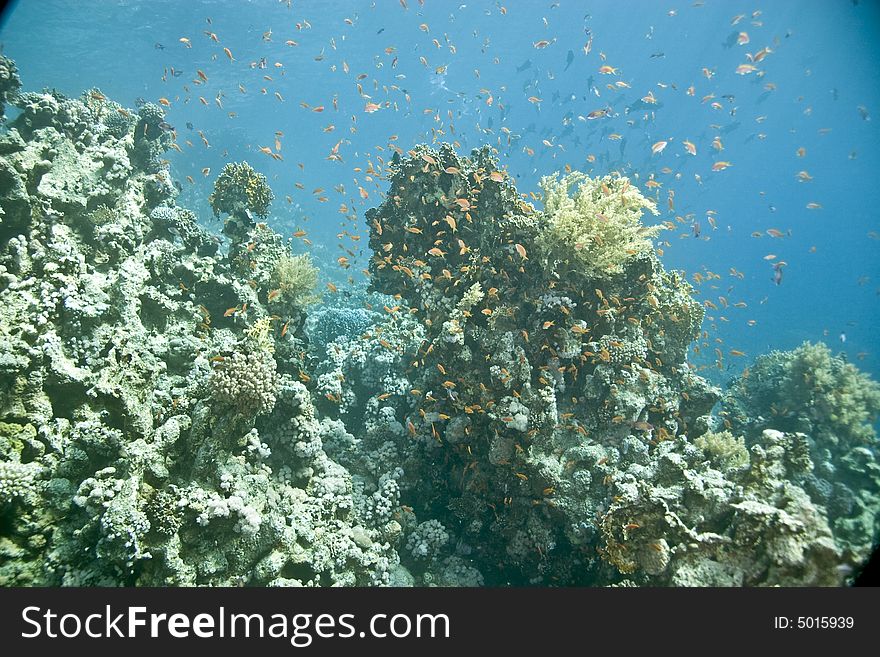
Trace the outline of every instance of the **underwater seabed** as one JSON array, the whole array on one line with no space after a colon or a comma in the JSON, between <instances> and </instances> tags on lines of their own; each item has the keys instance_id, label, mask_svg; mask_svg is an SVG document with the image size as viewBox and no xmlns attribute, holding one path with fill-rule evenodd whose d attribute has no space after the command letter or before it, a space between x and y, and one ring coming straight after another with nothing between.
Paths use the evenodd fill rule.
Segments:
<instances>
[{"instance_id":1,"label":"underwater seabed","mask_svg":"<svg viewBox=\"0 0 880 657\"><path fill-rule=\"evenodd\" d=\"M193 212L179 206L163 154L173 143L159 105L125 109L95 90L73 100L54 92L22 93L13 61L0 57L0 102L22 110L0 136L0 579L3 585L598 585L740 586L846 584L878 543L880 471L874 422L880 409L880 386L819 343L762 356L723 392L690 369L686 352L700 330L704 312L682 275L665 270L651 244L657 228L641 222L656 209L625 177L545 177L543 209L524 202L487 147L464 157L448 146L418 146L393 162L384 203L368 212L371 286L317 299L315 263L259 219L269 216L273 195L265 178L245 163L228 164L216 181L210 206L225 219L222 239L200 227Z\"/></svg>"}]
</instances>

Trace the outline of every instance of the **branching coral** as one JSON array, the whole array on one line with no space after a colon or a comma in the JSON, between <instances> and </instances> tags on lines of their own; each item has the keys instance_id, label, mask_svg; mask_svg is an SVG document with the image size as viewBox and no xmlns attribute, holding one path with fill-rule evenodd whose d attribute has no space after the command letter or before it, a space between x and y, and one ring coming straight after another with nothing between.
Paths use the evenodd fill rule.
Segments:
<instances>
[{"instance_id":1,"label":"branching coral","mask_svg":"<svg viewBox=\"0 0 880 657\"><path fill-rule=\"evenodd\" d=\"M622 271L623 264L628 259L651 250L650 239L661 230L662 226L645 226L641 221L643 209L658 215L654 202L646 198L625 177L611 176L592 178L580 172L574 172L560 178L556 175L542 178L540 185L544 194L544 215L547 220L547 229L540 235L538 242L548 259L568 264L571 269L589 278L602 278Z\"/></svg>"},{"instance_id":2,"label":"branching coral","mask_svg":"<svg viewBox=\"0 0 880 657\"><path fill-rule=\"evenodd\" d=\"M235 353L225 358L215 367L211 377L211 388L213 397L219 402L232 406L245 417L252 417L269 412L275 406L278 383L275 360L267 351L257 351L252 353Z\"/></svg>"}]
</instances>

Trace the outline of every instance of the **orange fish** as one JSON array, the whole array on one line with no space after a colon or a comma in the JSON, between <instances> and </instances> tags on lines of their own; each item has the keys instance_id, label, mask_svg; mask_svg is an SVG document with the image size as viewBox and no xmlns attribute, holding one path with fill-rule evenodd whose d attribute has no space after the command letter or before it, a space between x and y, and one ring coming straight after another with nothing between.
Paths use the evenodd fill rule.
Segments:
<instances>
[{"instance_id":1,"label":"orange fish","mask_svg":"<svg viewBox=\"0 0 880 657\"><path fill-rule=\"evenodd\" d=\"M712 164L712 171L721 171L733 165L727 161L720 161Z\"/></svg>"},{"instance_id":2,"label":"orange fish","mask_svg":"<svg viewBox=\"0 0 880 657\"><path fill-rule=\"evenodd\" d=\"M653 154L663 153L662 152L666 147L668 145L668 141L662 140L653 144L651 149Z\"/></svg>"}]
</instances>

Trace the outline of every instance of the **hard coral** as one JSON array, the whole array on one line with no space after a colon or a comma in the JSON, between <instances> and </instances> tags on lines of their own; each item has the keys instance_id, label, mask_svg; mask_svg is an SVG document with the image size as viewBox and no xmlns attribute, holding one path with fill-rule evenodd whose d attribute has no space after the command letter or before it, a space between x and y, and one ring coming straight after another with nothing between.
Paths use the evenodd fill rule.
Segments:
<instances>
[{"instance_id":1,"label":"hard coral","mask_svg":"<svg viewBox=\"0 0 880 657\"><path fill-rule=\"evenodd\" d=\"M0 118L2 118L5 110L5 104L16 96L21 86L21 82L14 61L0 54Z\"/></svg>"},{"instance_id":2,"label":"hard coral","mask_svg":"<svg viewBox=\"0 0 880 657\"><path fill-rule=\"evenodd\" d=\"M832 356L830 349L822 343L812 344L807 342L791 352L774 352L758 357L747 375L735 380L725 398L725 405L735 426L740 430L759 426L804 431L842 447L870 444L877 438L873 425L880 413L880 385L841 357Z\"/></svg>"},{"instance_id":3,"label":"hard coral","mask_svg":"<svg viewBox=\"0 0 880 657\"><path fill-rule=\"evenodd\" d=\"M212 372L210 383L213 397L219 402L232 406L243 416L250 417L267 413L274 408L278 383L275 360L267 351L258 351L253 353L243 353L237 352L223 359Z\"/></svg>"},{"instance_id":4,"label":"hard coral","mask_svg":"<svg viewBox=\"0 0 880 657\"><path fill-rule=\"evenodd\" d=\"M702 310L684 279L664 271L647 238L658 230L640 225L641 210L653 206L622 178L591 179L578 175L547 183L548 205L542 212L523 202L488 150L481 149L464 158L444 144L437 151L420 145L394 163L386 202L367 214L375 254L371 262L372 284L381 293L400 296L424 325L426 341L412 359L407 415L401 420L425 451L406 465L418 498L432 499L431 507L455 509L455 517L439 517L447 528L462 527L458 540L480 545L488 564L502 563L499 580L582 582L597 577L595 558L600 533L595 521L618 467L648 468L655 442L698 437L719 392L686 368L685 355L699 328ZM327 394L349 406L346 386ZM622 462L612 470L596 463L612 456ZM582 455L586 443L595 446L596 457ZM628 445L625 459L617 445Z\"/></svg>"},{"instance_id":5,"label":"hard coral","mask_svg":"<svg viewBox=\"0 0 880 657\"><path fill-rule=\"evenodd\" d=\"M242 215L249 211L258 217L266 217L274 196L265 176L256 172L247 162L226 164L215 183L213 192L208 199L216 217L223 213L231 215Z\"/></svg>"}]
</instances>

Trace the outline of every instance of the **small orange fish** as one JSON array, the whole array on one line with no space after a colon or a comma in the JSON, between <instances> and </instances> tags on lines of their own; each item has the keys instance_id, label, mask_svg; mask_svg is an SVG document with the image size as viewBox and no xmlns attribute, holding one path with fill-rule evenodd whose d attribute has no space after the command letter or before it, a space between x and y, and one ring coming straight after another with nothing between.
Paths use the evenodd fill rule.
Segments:
<instances>
[{"instance_id":1,"label":"small orange fish","mask_svg":"<svg viewBox=\"0 0 880 657\"><path fill-rule=\"evenodd\" d=\"M683 141L683 145L687 152L691 155L696 155L697 151L696 146L691 142L687 140Z\"/></svg>"},{"instance_id":2,"label":"small orange fish","mask_svg":"<svg viewBox=\"0 0 880 657\"><path fill-rule=\"evenodd\" d=\"M712 166L712 171L721 171L733 165L727 161L717 161Z\"/></svg>"},{"instance_id":3,"label":"small orange fish","mask_svg":"<svg viewBox=\"0 0 880 657\"><path fill-rule=\"evenodd\" d=\"M516 251L523 260L528 260L526 250L521 244L517 243L514 246Z\"/></svg>"},{"instance_id":4,"label":"small orange fish","mask_svg":"<svg viewBox=\"0 0 880 657\"><path fill-rule=\"evenodd\" d=\"M234 58L232 54L230 49L228 47L224 47L223 49L225 54L226 54L230 61L234 61Z\"/></svg>"},{"instance_id":5,"label":"small orange fish","mask_svg":"<svg viewBox=\"0 0 880 657\"><path fill-rule=\"evenodd\" d=\"M653 144L651 149L653 154L657 154L661 153L665 149L668 144L668 141L662 140Z\"/></svg>"}]
</instances>

